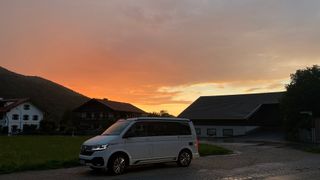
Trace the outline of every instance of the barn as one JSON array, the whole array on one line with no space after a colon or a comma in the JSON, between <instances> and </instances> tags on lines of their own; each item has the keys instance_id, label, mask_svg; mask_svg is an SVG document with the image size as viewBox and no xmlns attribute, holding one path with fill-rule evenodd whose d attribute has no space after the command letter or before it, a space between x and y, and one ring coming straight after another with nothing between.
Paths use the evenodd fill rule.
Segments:
<instances>
[{"instance_id":1,"label":"barn","mask_svg":"<svg viewBox=\"0 0 320 180\"><path fill-rule=\"evenodd\" d=\"M182 112L178 117L191 119L195 125L197 133L199 137L219 137L240 136L256 130L260 128L277 128L281 127L281 115L279 105L280 100L284 93L282 92L274 92L272 93L246 94L234 95L212 96L204 96L200 97Z\"/></svg>"}]
</instances>

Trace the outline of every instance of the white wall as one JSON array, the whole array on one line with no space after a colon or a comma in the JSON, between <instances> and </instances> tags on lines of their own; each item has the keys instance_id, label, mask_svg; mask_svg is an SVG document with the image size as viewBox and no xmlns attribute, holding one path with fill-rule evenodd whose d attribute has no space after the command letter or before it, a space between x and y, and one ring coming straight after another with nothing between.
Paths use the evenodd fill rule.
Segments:
<instances>
[{"instance_id":1,"label":"white wall","mask_svg":"<svg viewBox=\"0 0 320 180\"><path fill-rule=\"evenodd\" d=\"M43 119L43 112L29 102L27 102L22 104L12 109L8 112L6 113L5 118L4 116L6 122L5 126L8 126L9 124L9 133L11 133L11 127L15 125L19 129L23 130L23 125L36 125L38 129L40 125L40 121L44 120ZM13 115L15 114L19 115L19 119L17 120L13 120ZM25 110L24 107L24 105L30 105L30 109L29 110ZM24 115L28 115L29 116L29 120L24 120L23 117ZM33 120L33 116L36 115L38 116L38 120Z\"/></svg>"},{"instance_id":2,"label":"white wall","mask_svg":"<svg viewBox=\"0 0 320 180\"><path fill-rule=\"evenodd\" d=\"M233 136L237 136L244 135L249 132L258 128L260 126L219 126L201 125L195 125L196 130L199 129L201 130L201 134L197 136L200 137L224 137L223 134L223 129L232 129L233 131ZM210 136L207 134L207 130L210 129L216 129L216 135L214 136Z\"/></svg>"}]
</instances>

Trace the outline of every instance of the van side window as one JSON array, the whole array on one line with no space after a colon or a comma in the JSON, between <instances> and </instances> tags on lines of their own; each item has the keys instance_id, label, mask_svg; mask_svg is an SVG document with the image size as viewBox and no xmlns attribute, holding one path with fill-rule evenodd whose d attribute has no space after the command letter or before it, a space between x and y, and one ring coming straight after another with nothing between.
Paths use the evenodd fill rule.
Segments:
<instances>
[{"instance_id":1,"label":"van side window","mask_svg":"<svg viewBox=\"0 0 320 180\"><path fill-rule=\"evenodd\" d=\"M151 136L167 136L184 135L191 135L191 130L189 124L185 122L149 122L148 124L149 128L148 128L150 137Z\"/></svg>"},{"instance_id":2,"label":"van side window","mask_svg":"<svg viewBox=\"0 0 320 180\"><path fill-rule=\"evenodd\" d=\"M149 123L143 122L138 122L131 126L131 127L126 133L126 134L130 134L131 137L143 137L148 136L148 129L147 124Z\"/></svg>"},{"instance_id":3,"label":"van side window","mask_svg":"<svg viewBox=\"0 0 320 180\"><path fill-rule=\"evenodd\" d=\"M191 135L191 130L189 124L184 122L173 122L171 123L170 121L169 125L170 124L171 127L172 125L172 131L174 132L173 135Z\"/></svg>"}]
</instances>

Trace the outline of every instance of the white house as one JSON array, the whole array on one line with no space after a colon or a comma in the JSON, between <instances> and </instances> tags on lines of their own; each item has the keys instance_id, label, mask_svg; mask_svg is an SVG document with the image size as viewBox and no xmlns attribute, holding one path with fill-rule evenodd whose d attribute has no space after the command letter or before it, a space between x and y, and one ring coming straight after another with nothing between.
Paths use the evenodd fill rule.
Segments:
<instances>
[{"instance_id":1,"label":"white house","mask_svg":"<svg viewBox=\"0 0 320 180\"><path fill-rule=\"evenodd\" d=\"M38 108L29 101L30 100L26 98L24 99L0 99L0 130L7 127L8 129L8 134L18 133L19 132L23 132L23 129L28 127L32 127L36 129L40 128L40 123L43 119L44 113Z\"/></svg>"}]
</instances>

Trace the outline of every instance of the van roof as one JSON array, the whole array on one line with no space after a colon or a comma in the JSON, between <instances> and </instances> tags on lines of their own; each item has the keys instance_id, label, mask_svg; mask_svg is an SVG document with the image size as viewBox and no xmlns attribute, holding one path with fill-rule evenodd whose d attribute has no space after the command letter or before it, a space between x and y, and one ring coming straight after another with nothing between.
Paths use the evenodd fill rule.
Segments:
<instances>
[{"instance_id":1,"label":"van roof","mask_svg":"<svg viewBox=\"0 0 320 180\"><path fill-rule=\"evenodd\" d=\"M174 121L172 120L181 121L191 121L188 119L184 118L180 118L164 117L138 117L134 118L125 119L128 120L132 121L147 120L151 120L149 121L156 120L165 120Z\"/></svg>"}]
</instances>

